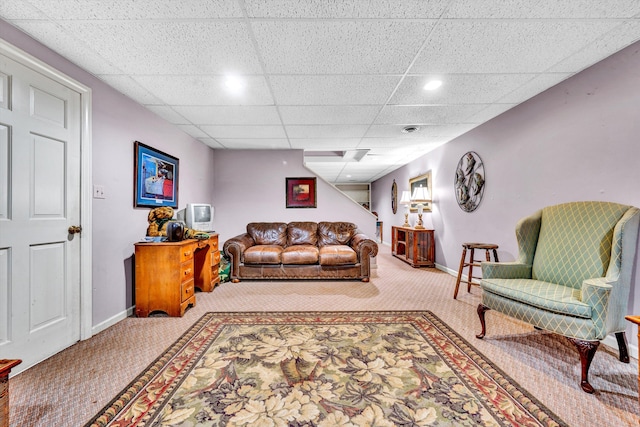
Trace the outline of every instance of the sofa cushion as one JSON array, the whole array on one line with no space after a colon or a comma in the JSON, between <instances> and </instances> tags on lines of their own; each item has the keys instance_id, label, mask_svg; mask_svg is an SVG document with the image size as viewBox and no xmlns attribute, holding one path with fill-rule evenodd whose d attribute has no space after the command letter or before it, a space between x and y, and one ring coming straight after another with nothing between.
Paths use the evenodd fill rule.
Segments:
<instances>
[{"instance_id":1,"label":"sofa cushion","mask_svg":"<svg viewBox=\"0 0 640 427\"><path fill-rule=\"evenodd\" d=\"M317 223L313 222L292 222L287 225L287 246L300 245L308 245L317 246Z\"/></svg>"},{"instance_id":2,"label":"sofa cushion","mask_svg":"<svg viewBox=\"0 0 640 427\"><path fill-rule=\"evenodd\" d=\"M350 241L357 232L357 227L355 224L347 222L320 222L318 225L318 245L322 247L328 245L348 245Z\"/></svg>"},{"instance_id":3,"label":"sofa cushion","mask_svg":"<svg viewBox=\"0 0 640 427\"><path fill-rule=\"evenodd\" d=\"M281 264L282 260L282 253L283 249L282 246L276 245L255 245L248 248L244 251L244 264Z\"/></svg>"},{"instance_id":4,"label":"sofa cushion","mask_svg":"<svg viewBox=\"0 0 640 427\"><path fill-rule=\"evenodd\" d=\"M287 223L269 222L264 223L249 223L247 226L247 232L254 240L256 245L274 245L285 246L287 242Z\"/></svg>"},{"instance_id":5,"label":"sofa cushion","mask_svg":"<svg viewBox=\"0 0 640 427\"><path fill-rule=\"evenodd\" d=\"M320 265L327 266L345 265L357 263L357 254L351 247L344 245L328 245L320 248L319 253L319 257Z\"/></svg>"},{"instance_id":6,"label":"sofa cushion","mask_svg":"<svg viewBox=\"0 0 640 427\"><path fill-rule=\"evenodd\" d=\"M319 251L317 246L307 245L295 245L285 248L282 252L282 263L285 264L317 264L319 259Z\"/></svg>"}]
</instances>

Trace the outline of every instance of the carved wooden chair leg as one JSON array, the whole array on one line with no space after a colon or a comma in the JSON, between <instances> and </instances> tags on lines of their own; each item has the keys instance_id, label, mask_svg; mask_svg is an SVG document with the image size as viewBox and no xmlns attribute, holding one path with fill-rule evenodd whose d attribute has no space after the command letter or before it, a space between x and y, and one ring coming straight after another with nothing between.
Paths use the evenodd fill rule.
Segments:
<instances>
[{"instance_id":1,"label":"carved wooden chair leg","mask_svg":"<svg viewBox=\"0 0 640 427\"><path fill-rule=\"evenodd\" d=\"M615 333L619 349L619 360L624 363L629 363L630 359L629 358L627 343L626 334L623 330L623 332L619 332Z\"/></svg>"},{"instance_id":2,"label":"carved wooden chair leg","mask_svg":"<svg viewBox=\"0 0 640 427\"><path fill-rule=\"evenodd\" d=\"M485 338L484 337L486 333L485 312L491 309L482 304L479 304L477 310L478 315L479 315L481 326L481 333L475 336L479 339Z\"/></svg>"},{"instance_id":3,"label":"carved wooden chair leg","mask_svg":"<svg viewBox=\"0 0 640 427\"><path fill-rule=\"evenodd\" d=\"M588 393L594 393L595 390L588 381L588 372L589 368L600 342L598 341L589 341L566 337L574 344L580 353L581 365L581 388Z\"/></svg>"}]
</instances>

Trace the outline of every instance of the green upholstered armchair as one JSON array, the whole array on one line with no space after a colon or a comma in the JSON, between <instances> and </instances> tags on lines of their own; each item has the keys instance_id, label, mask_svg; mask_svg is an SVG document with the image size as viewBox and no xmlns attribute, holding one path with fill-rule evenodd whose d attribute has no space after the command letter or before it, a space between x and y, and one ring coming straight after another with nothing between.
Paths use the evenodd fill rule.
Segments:
<instances>
[{"instance_id":1,"label":"green upholstered armchair","mask_svg":"<svg viewBox=\"0 0 640 427\"><path fill-rule=\"evenodd\" d=\"M588 370L600 342L608 333L615 333L618 343L620 360L628 364L629 359L625 333L625 318L630 290L631 273L635 257L640 217L640 210L634 207L609 202L572 202L545 208L518 222L516 232L519 254L517 261L504 263L482 262L482 301L478 308L482 331L477 337L482 339L486 334L485 313L489 308L531 324L537 328L547 330L567 337L579 350L581 362L581 388L591 394L594 390L588 381Z\"/></svg>"}]
</instances>

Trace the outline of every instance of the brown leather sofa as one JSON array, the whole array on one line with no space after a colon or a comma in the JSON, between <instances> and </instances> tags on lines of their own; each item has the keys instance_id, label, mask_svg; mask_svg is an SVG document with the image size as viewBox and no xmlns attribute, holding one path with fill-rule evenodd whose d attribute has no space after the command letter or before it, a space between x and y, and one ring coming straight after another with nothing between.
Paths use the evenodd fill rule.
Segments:
<instances>
[{"instance_id":1,"label":"brown leather sofa","mask_svg":"<svg viewBox=\"0 0 640 427\"><path fill-rule=\"evenodd\" d=\"M377 256L378 248L376 242L359 232L355 224L347 222L292 222L288 223L272 222L248 223L247 232L227 240L222 248L231 261L230 279L235 282L245 279L358 279L368 283L370 276L370 258Z\"/></svg>"}]
</instances>

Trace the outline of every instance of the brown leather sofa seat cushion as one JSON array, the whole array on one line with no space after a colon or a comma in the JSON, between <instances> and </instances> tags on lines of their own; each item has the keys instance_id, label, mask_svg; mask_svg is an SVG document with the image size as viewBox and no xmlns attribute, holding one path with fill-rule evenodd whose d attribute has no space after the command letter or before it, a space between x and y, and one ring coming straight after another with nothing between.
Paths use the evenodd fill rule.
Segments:
<instances>
[{"instance_id":1,"label":"brown leather sofa seat cushion","mask_svg":"<svg viewBox=\"0 0 640 427\"><path fill-rule=\"evenodd\" d=\"M282 253L282 263L291 265L294 264L300 265L317 264L319 260L319 251L316 246L306 245L293 245L295 246L290 246L284 249Z\"/></svg>"},{"instance_id":2,"label":"brown leather sofa seat cushion","mask_svg":"<svg viewBox=\"0 0 640 427\"><path fill-rule=\"evenodd\" d=\"M284 247L287 243L287 224L275 222L276 223L249 223L247 226L247 232L253 239L256 245L278 245Z\"/></svg>"},{"instance_id":3,"label":"brown leather sofa seat cushion","mask_svg":"<svg viewBox=\"0 0 640 427\"><path fill-rule=\"evenodd\" d=\"M282 257L283 247L276 245L256 245L246 249L244 252L244 264L282 264Z\"/></svg>"},{"instance_id":4,"label":"brown leather sofa seat cushion","mask_svg":"<svg viewBox=\"0 0 640 427\"><path fill-rule=\"evenodd\" d=\"M287 227L287 246L300 245L306 245L317 246L317 236L318 224L314 222L290 222Z\"/></svg>"},{"instance_id":5,"label":"brown leather sofa seat cushion","mask_svg":"<svg viewBox=\"0 0 640 427\"><path fill-rule=\"evenodd\" d=\"M351 247L344 245L330 245L321 247L319 251L319 257L320 265L327 266L332 266L352 264L357 264L357 254Z\"/></svg>"},{"instance_id":6,"label":"brown leather sofa seat cushion","mask_svg":"<svg viewBox=\"0 0 640 427\"><path fill-rule=\"evenodd\" d=\"M355 224L347 222L320 222L318 225L318 244L320 247L330 245L347 245L355 235L357 231L357 227Z\"/></svg>"}]
</instances>

